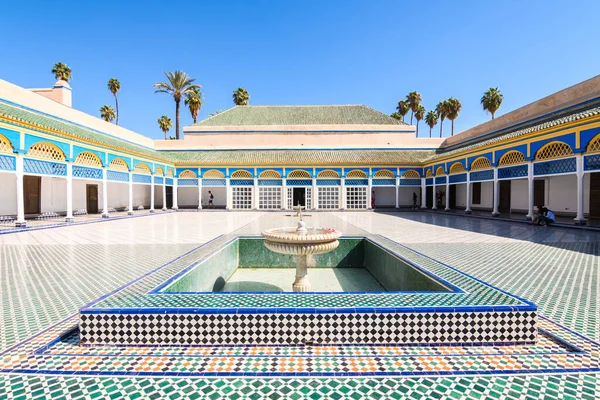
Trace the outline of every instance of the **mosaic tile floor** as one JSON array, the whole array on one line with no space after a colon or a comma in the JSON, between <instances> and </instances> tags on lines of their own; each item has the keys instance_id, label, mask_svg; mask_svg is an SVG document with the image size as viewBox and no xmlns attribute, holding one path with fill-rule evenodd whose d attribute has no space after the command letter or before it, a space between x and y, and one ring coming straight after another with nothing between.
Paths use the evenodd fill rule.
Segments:
<instances>
[{"instance_id":1,"label":"mosaic tile floor","mask_svg":"<svg viewBox=\"0 0 600 400\"><path fill-rule=\"evenodd\" d=\"M436 348L392 348L390 355L381 348L349 348L324 350L323 354L311 354L311 368L340 368L365 370L384 367L394 356L397 360L415 358L414 351L421 351L420 360L434 360L423 365L435 372L454 359L467 363L476 351L482 351L495 362L505 359L509 368L539 361L563 365L562 373L543 374L539 372L513 375L374 377L316 376L246 376L186 377L179 374L146 377L138 373L126 376L76 375L71 371L63 375L22 374L17 371L0 374L0 398L274 398L472 398L553 398L594 399L600 395L600 376L592 368L575 374L579 366L592 366L598 356L595 343L543 319L544 328L586 352L587 362L582 353L546 336L535 345L511 350L487 348L445 349L451 354L439 354ZM264 228L292 224L293 220L278 213L178 213L2 235L0 241L0 350L5 351L16 344L76 313L79 307L217 236L241 228L240 233L253 234ZM310 223L319 226L341 224L347 234L359 234L362 230L380 234L538 304L542 315L596 341L600 338L598 298L600 292L599 265L600 233L561 229L532 227L497 221L463 219L452 216L415 213L314 213ZM104 357L109 348L93 348L94 353L84 353L68 335L61 341L11 362L24 362L32 357L46 364L63 356L71 368L88 368L96 357ZM262 359L247 349L212 349L208 358L199 347L200 357L189 357L194 360L213 360L215 367L230 373L231 356L249 373ZM281 369L308 368L289 347L268 355ZM147 360L183 359L181 349L151 349ZM129 348L119 348L113 358L121 360ZM148 371L157 369L157 363L142 364ZM16 351L22 351L37 344L30 341ZM124 359L141 359L134 351ZM451 356L456 350L471 353ZM159 367L174 368L175 363Z\"/></svg>"}]
</instances>

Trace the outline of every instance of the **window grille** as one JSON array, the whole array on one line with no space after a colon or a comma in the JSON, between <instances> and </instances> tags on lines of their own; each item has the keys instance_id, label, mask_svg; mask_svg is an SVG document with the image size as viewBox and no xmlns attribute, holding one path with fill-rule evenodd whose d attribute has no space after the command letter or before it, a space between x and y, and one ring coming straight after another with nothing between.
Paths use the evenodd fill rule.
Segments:
<instances>
[{"instance_id":1,"label":"window grille","mask_svg":"<svg viewBox=\"0 0 600 400\"><path fill-rule=\"evenodd\" d=\"M96 167L101 167L102 163L100 159L96 154L89 152L83 152L79 154L78 155L75 160L75 164Z\"/></svg>"},{"instance_id":2,"label":"window grille","mask_svg":"<svg viewBox=\"0 0 600 400\"><path fill-rule=\"evenodd\" d=\"M490 161L486 158L484 157L480 157L473 161L471 165L471 171L483 170L492 168Z\"/></svg>"},{"instance_id":3,"label":"window grille","mask_svg":"<svg viewBox=\"0 0 600 400\"><path fill-rule=\"evenodd\" d=\"M352 179L353 178L367 178L367 174L363 171L359 170L352 170L346 174L346 178Z\"/></svg>"},{"instance_id":4,"label":"window grille","mask_svg":"<svg viewBox=\"0 0 600 400\"><path fill-rule=\"evenodd\" d=\"M453 174L465 172L465 169L462 163L457 162L452 165L450 169L450 174Z\"/></svg>"},{"instance_id":5,"label":"window grille","mask_svg":"<svg viewBox=\"0 0 600 400\"><path fill-rule=\"evenodd\" d=\"M591 140L587 148L587 152L590 153L596 153L600 152L600 135L597 135L596 137Z\"/></svg>"},{"instance_id":6,"label":"window grille","mask_svg":"<svg viewBox=\"0 0 600 400\"><path fill-rule=\"evenodd\" d=\"M225 178L225 176L221 171L215 170L211 170L204 172L203 177L204 178L221 178L221 179Z\"/></svg>"},{"instance_id":7,"label":"window grille","mask_svg":"<svg viewBox=\"0 0 600 400\"><path fill-rule=\"evenodd\" d=\"M526 162L525 157L522 152L516 151L509 151L502 156L499 161L499 166L505 166L512 165L521 164Z\"/></svg>"},{"instance_id":8,"label":"window grille","mask_svg":"<svg viewBox=\"0 0 600 400\"><path fill-rule=\"evenodd\" d=\"M320 172L319 173L317 177L320 178L340 178L340 174L333 170L325 170Z\"/></svg>"},{"instance_id":9,"label":"window grille","mask_svg":"<svg viewBox=\"0 0 600 400\"><path fill-rule=\"evenodd\" d=\"M109 169L113 170L122 171L129 171L128 166L126 162L123 159L119 158L114 158L109 165Z\"/></svg>"},{"instance_id":10,"label":"window grille","mask_svg":"<svg viewBox=\"0 0 600 400\"><path fill-rule=\"evenodd\" d=\"M231 187L232 201L232 209L252 209L252 193L253 187Z\"/></svg>"},{"instance_id":11,"label":"window grille","mask_svg":"<svg viewBox=\"0 0 600 400\"><path fill-rule=\"evenodd\" d=\"M282 204L281 191L281 187L259 187L259 209L280 209Z\"/></svg>"},{"instance_id":12,"label":"window grille","mask_svg":"<svg viewBox=\"0 0 600 400\"><path fill-rule=\"evenodd\" d=\"M318 187L318 207L321 209L340 209L339 192L339 187Z\"/></svg>"},{"instance_id":13,"label":"window grille","mask_svg":"<svg viewBox=\"0 0 600 400\"><path fill-rule=\"evenodd\" d=\"M147 174L151 174L151 171L148 165L144 163L138 163L134 168L134 172L136 173Z\"/></svg>"},{"instance_id":14,"label":"window grille","mask_svg":"<svg viewBox=\"0 0 600 400\"><path fill-rule=\"evenodd\" d=\"M309 179L311 178L311 174L309 172L302 170L293 170L295 171L291 171L288 175L288 178L297 179Z\"/></svg>"},{"instance_id":15,"label":"window grille","mask_svg":"<svg viewBox=\"0 0 600 400\"><path fill-rule=\"evenodd\" d=\"M403 178L420 178L420 174L417 171L413 170L410 170L403 172L404 173L400 176ZM431 172L432 171L428 170L428 175L426 176L431 176Z\"/></svg>"},{"instance_id":16,"label":"window grille","mask_svg":"<svg viewBox=\"0 0 600 400\"><path fill-rule=\"evenodd\" d=\"M440 176L445 174L444 168L440 166L440 167L437 168L436 172L436 176Z\"/></svg>"},{"instance_id":17,"label":"window grille","mask_svg":"<svg viewBox=\"0 0 600 400\"><path fill-rule=\"evenodd\" d=\"M346 209L367 209L367 188L363 187L346 187Z\"/></svg>"},{"instance_id":18,"label":"window grille","mask_svg":"<svg viewBox=\"0 0 600 400\"><path fill-rule=\"evenodd\" d=\"M268 170L260 173L259 178L262 179L279 179L281 178L281 174L279 172L272 170Z\"/></svg>"},{"instance_id":19,"label":"window grille","mask_svg":"<svg viewBox=\"0 0 600 400\"><path fill-rule=\"evenodd\" d=\"M61 149L54 145L50 143L44 142L39 142L41 143L36 143L29 148L27 155L30 156L42 159L61 161L64 161L66 157Z\"/></svg>"},{"instance_id":20,"label":"window grille","mask_svg":"<svg viewBox=\"0 0 600 400\"><path fill-rule=\"evenodd\" d=\"M388 179L395 178L395 174L392 171L388 170L380 170L376 172L373 177L375 178L382 179ZM411 171L417 173L417 177L418 177L418 173L415 171Z\"/></svg>"},{"instance_id":21,"label":"window grille","mask_svg":"<svg viewBox=\"0 0 600 400\"><path fill-rule=\"evenodd\" d=\"M571 156L574 154L570 146L566 143L556 141L558 142L552 142L541 147L536 154L536 160L545 160L558 158L567 156Z\"/></svg>"},{"instance_id":22,"label":"window grille","mask_svg":"<svg viewBox=\"0 0 600 400\"><path fill-rule=\"evenodd\" d=\"M0 135L0 152L5 153L11 153L13 152L13 148L10 142L7 138L2 135Z\"/></svg>"},{"instance_id":23,"label":"window grille","mask_svg":"<svg viewBox=\"0 0 600 400\"><path fill-rule=\"evenodd\" d=\"M253 177L251 173L245 170L237 170L231 174L231 178L244 179L252 179Z\"/></svg>"},{"instance_id":24,"label":"window grille","mask_svg":"<svg viewBox=\"0 0 600 400\"><path fill-rule=\"evenodd\" d=\"M158 166L155 171L155 175L163 176L164 175L164 171L162 167Z\"/></svg>"},{"instance_id":25,"label":"window grille","mask_svg":"<svg viewBox=\"0 0 600 400\"><path fill-rule=\"evenodd\" d=\"M197 177L196 173L190 170L184 170L179 174L179 178L197 178Z\"/></svg>"}]
</instances>

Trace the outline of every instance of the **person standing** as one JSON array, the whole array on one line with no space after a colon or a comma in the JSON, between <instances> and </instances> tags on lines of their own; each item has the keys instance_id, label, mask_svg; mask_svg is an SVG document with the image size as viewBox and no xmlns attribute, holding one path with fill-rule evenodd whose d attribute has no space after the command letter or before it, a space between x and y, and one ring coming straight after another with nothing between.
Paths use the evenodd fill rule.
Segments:
<instances>
[{"instance_id":1,"label":"person standing","mask_svg":"<svg viewBox=\"0 0 600 400\"><path fill-rule=\"evenodd\" d=\"M372 209L375 209L376 207L376 202L375 193L376 192L372 191L371 204Z\"/></svg>"},{"instance_id":2,"label":"person standing","mask_svg":"<svg viewBox=\"0 0 600 400\"><path fill-rule=\"evenodd\" d=\"M209 195L209 208L214 208L214 196L211 191L208 191Z\"/></svg>"},{"instance_id":3,"label":"person standing","mask_svg":"<svg viewBox=\"0 0 600 400\"><path fill-rule=\"evenodd\" d=\"M417 209L418 208L417 205L418 198L416 192L413 192L412 201L413 202L412 207L413 209Z\"/></svg>"}]
</instances>

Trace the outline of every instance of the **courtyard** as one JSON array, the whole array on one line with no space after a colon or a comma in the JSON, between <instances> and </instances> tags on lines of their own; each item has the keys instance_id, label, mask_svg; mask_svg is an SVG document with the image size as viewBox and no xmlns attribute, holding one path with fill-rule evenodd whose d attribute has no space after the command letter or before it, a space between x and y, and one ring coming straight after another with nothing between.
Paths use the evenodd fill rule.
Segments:
<instances>
[{"instance_id":1,"label":"courtyard","mask_svg":"<svg viewBox=\"0 0 600 400\"><path fill-rule=\"evenodd\" d=\"M0 398L78 398L113 397L176 398L189 396L215 398L395 398L405 396L416 398L597 398L600 387L598 383L600 336L598 303L600 232L572 228L532 226L520 223L420 212L310 212L305 217L308 226L333 227L347 235L377 238L406 257L421 257L433 260L508 293L537 304L542 334L536 342L525 345L448 347L406 346L296 346L155 347L79 346L77 328L80 309L131 282L155 272L191 262L224 238L257 235L264 229L296 224L291 212L254 212L171 212L86 223L17 232L8 229L0 237L0 364Z\"/></svg>"}]
</instances>

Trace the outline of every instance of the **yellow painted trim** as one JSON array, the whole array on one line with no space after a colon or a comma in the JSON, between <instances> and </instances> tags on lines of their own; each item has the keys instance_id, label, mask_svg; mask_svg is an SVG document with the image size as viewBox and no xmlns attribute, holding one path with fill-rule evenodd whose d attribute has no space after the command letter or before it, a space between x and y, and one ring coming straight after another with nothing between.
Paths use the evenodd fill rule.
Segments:
<instances>
[{"instance_id":1,"label":"yellow painted trim","mask_svg":"<svg viewBox=\"0 0 600 400\"><path fill-rule=\"evenodd\" d=\"M581 145L580 138L580 130L578 130L575 132L575 136L576 140L575 143L576 149L580 149Z\"/></svg>"}]
</instances>

